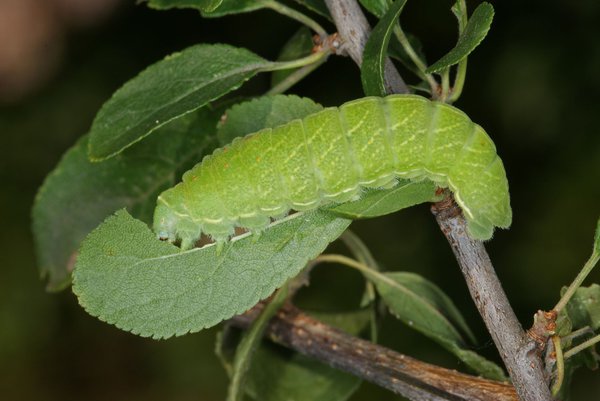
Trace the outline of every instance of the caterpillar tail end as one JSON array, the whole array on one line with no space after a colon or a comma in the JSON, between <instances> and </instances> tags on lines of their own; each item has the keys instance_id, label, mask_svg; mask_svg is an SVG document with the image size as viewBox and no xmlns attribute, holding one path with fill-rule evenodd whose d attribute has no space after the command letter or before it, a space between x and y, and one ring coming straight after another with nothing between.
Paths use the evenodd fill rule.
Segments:
<instances>
[{"instance_id":1,"label":"caterpillar tail end","mask_svg":"<svg viewBox=\"0 0 600 401\"><path fill-rule=\"evenodd\" d=\"M512 212L509 205L507 209L501 214L493 216L494 218L484 216L470 217L465 214L465 218L467 222L467 230L470 237L476 240L485 241L490 240L493 236L495 228L499 228L506 229L510 227L512 220Z\"/></svg>"},{"instance_id":2,"label":"caterpillar tail end","mask_svg":"<svg viewBox=\"0 0 600 401\"><path fill-rule=\"evenodd\" d=\"M469 236L473 239L481 241L486 241L491 239L493 235L494 230L494 226L490 224L480 224L474 221L469 221L467 218L467 229Z\"/></svg>"}]
</instances>

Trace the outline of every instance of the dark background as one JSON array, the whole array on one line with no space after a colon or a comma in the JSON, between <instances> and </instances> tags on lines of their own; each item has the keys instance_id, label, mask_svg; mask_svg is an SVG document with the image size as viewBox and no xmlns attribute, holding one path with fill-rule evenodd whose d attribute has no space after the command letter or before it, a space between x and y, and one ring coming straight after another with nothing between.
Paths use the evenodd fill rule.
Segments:
<instances>
[{"instance_id":1,"label":"dark background","mask_svg":"<svg viewBox=\"0 0 600 401\"><path fill-rule=\"evenodd\" d=\"M88 129L96 111L115 89L146 66L172 52L200 42L221 42L246 47L269 59L275 59L280 48L299 26L294 22L268 11L205 21L193 10L159 12L118 0L8 0L0 6L0 194L0 333L0 399L12 400L223 400L227 379L213 352L215 329L165 341L138 338L85 314L70 291L48 295L38 277L30 229L30 210L37 189L64 152ZM510 182L514 221L510 230L498 232L487 247L511 301L524 326L529 328L534 311L553 307L561 287L569 283L590 254L594 229L600 212L600 132L597 121L600 110L600 3L596 0L575 1L495 1L496 14L490 35L470 59L466 88L457 105L490 133L505 164ZM438 283L457 303L480 338L479 353L498 358L471 301L450 250L425 205L382 218L356 222L353 226L386 269L415 271ZM421 37L430 63L452 46L456 36L450 1L426 0L409 2L401 21L406 30ZM362 96L357 69L348 58L335 57L292 91L330 106ZM299 294L299 304L316 309L346 308L357 302L362 284L358 274L336 267L323 267L314 272L312 286ZM463 368L452 356L389 317L383 323L382 343L399 351L452 368ZM574 400L596 400L600 391L600 372L579 371L574 382ZM393 400L400 397L365 383L353 399ZM258 94L267 88L269 76L264 74L250 81L244 92ZM587 283L600 281L598 269Z\"/></svg>"}]
</instances>

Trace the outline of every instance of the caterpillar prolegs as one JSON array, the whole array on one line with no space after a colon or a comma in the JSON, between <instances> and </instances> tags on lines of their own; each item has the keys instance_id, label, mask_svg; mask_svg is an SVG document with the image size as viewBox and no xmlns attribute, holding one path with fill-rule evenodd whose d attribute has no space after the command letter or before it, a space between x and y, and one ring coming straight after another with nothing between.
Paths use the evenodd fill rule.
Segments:
<instances>
[{"instance_id":1,"label":"caterpillar prolegs","mask_svg":"<svg viewBox=\"0 0 600 401\"><path fill-rule=\"evenodd\" d=\"M299 211L314 209L333 202L346 202L357 198L362 188L390 188L401 178L413 180L432 179L438 186L450 188L467 221L469 234L476 239L490 239L495 227L508 228L512 218L506 177L503 165L492 141L483 129L455 107L414 95L392 95L384 98L368 97L348 102L337 108L329 108L274 128L268 128L235 140L229 145L217 150L183 175L183 182L159 195L154 217L154 230L160 238L173 242L180 239L183 250L192 247L203 232L219 242L227 240L237 226L253 230L260 230L292 209Z\"/></svg>"}]
</instances>

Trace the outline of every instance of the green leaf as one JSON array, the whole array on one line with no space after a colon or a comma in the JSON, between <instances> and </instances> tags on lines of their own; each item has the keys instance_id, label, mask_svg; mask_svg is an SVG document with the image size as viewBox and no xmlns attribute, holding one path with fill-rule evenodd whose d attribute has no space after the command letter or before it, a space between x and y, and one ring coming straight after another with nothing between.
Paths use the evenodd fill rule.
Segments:
<instances>
[{"instance_id":1,"label":"green leaf","mask_svg":"<svg viewBox=\"0 0 600 401\"><path fill-rule=\"evenodd\" d=\"M329 12L328 8L323 0L295 0L295 2L302 5L308 9L326 18L331 21L332 19Z\"/></svg>"},{"instance_id":2,"label":"green leaf","mask_svg":"<svg viewBox=\"0 0 600 401\"><path fill-rule=\"evenodd\" d=\"M147 0L149 8L160 9L183 8L192 8L208 12L213 10L217 8L224 0Z\"/></svg>"},{"instance_id":3,"label":"green leaf","mask_svg":"<svg viewBox=\"0 0 600 401\"><path fill-rule=\"evenodd\" d=\"M299 119L321 110L322 106L307 98L303 98L293 95L276 95L272 96L265 96L241 103L233 106L225 112L221 122L218 126L217 135L221 145L229 144L234 138L252 133L265 128L271 128L288 122L295 119Z\"/></svg>"},{"instance_id":4,"label":"green leaf","mask_svg":"<svg viewBox=\"0 0 600 401\"><path fill-rule=\"evenodd\" d=\"M472 351L466 349L463 338L455 326L456 322L464 331L466 325L460 314L452 302L438 287L422 278L410 273L399 272L389 273L382 273L371 270L362 271L366 278L374 283L383 301L394 315L409 326L437 342L460 359L472 369L489 379L506 380L503 370L495 364ZM466 332L471 334L467 327Z\"/></svg>"},{"instance_id":5,"label":"green leaf","mask_svg":"<svg viewBox=\"0 0 600 401\"><path fill-rule=\"evenodd\" d=\"M436 194L436 185L430 181L413 182L406 180L401 180L397 186L389 190L373 189L365 190L360 200L337 205L326 210L336 213L341 216L354 219L365 218L370 218L389 214L405 208L413 206L421 203L434 201L439 198Z\"/></svg>"},{"instance_id":6,"label":"green leaf","mask_svg":"<svg viewBox=\"0 0 600 401\"><path fill-rule=\"evenodd\" d=\"M600 285L596 284L593 284L588 287L582 287L578 288L574 295L569 301L566 306L568 315L572 323L574 329L578 329L587 326L591 327L594 331L600 329ZM563 288L563 292L567 289L565 288Z\"/></svg>"},{"instance_id":7,"label":"green leaf","mask_svg":"<svg viewBox=\"0 0 600 401\"><path fill-rule=\"evenodd\" d=\"M279 309L286 301L288 294L287 286L285 285L277 291L273 297L267 304L256 320L252 324L250 328L245 334L237 347L232 368L232 376L229 387L227 401L242 401L244 393L246 379L248 371L251 365L252 359L256 351L261 343L264 332L271 318L276 314Z\"/></svg>"},{"instance_id":8,"label":"green leaf","mask_svg":"<svg viewBox=\"0 0 600 401\"><path fill-rule=\"evenodd\" d=\"M314 45L313 43L311 31L307 28L303 26L288 40L281 50L277 59L279 61L289 61L310 55L311 52ZM271 86L273 87L283 80L297 69L291 69L287 70L280 70L272 72L271 81Z\"/></svg>"},{"instance_id":9,"label":"green leaf","mask_svg":"<svg viewBox=\"0 0 600 401\"><path fill-rule=\"evenodd\" d=\"M473 351L466 349L462 346L456 343L449 343L444 345L442 341L438 342L463 362L471 369L479 374L483 377L491 380L495 380L505 382L509 381L509 379L502 368L495 363L487 359Z\"/></svg>"},{"instance_id":10,"label":"green leaf","mask_svg":"<svg viewBox=\"0 0 600 401\"><path fill-rule=\"evenodd\" d=\"M364 93L368 96L384 96L387 94L384 84L384 69L388 46L393 30L393 28L407 0L396 0L374 28L365 46L363 54L363 62L361 66L361 79Z\"/></svg>"},{"instance_id":11,"label":"green leaf","mask_svg":"<svg viewBox=\"0 0 600 401\"><path fill-rule=\"evenodd\" d=\"M387 274L395 280L395 281L405 286L426 300L444 314L452 324L456 325L469 339L472 343L476 342L475 337L463 317L461 313L449 297L436 285L418 274L407 272L396 272Z\"/></svg>"},{"instance_id":12,"label":"green leaf","mask_svg":"<svg viewBox=\"0 0 600 401\"><path fill-rule=\"evenodd\" d=\"M382 18L385 14L391 4L391 0L360 0L360 4L371 13L377 17Z\"/></svg>"},{"instance_id":13,"label":"green leaf","mask_svg":"<svg viewBox=\"0 0 600 401\"><path fill-rule=\"evenodd\" d=\"M396 36L391 36L391 37L387 51L389 57L393 58L399 61L408 69L417 75L418 75L418 70L398 40ZM370 12L379 18L383 17L389 8L392 0L360 0L360 3ZM416 36L408 33L405 33L409 43L420 59L424 61L426 60L422 43ZM429 88L428 84L426 83L427 88Z\"/></svg>"},{"instance_id":14,"label":"green leaf","mask_svg":"<svg viewBox=\"0 0 600 401\"><path fill-rule=\"evenodd\" d=\"M597 370L598 366L598 361L600 358L593 347L591 347L578 353L565 361L565 368L563 382L560 391L555 395L555 399L560 400L572 400L571 393L573 379L577 370L581 367L586 367L591 370Z\"/></svg>"},{"instance_id":15,"label":"green leaf","mask_svg":"<svg viewBox=\"0 0 600 401\"><path fill-rule=\"evenodd\" d=\"M487 34L490 28L494 14L494 10L491 4L484 2L476 8L468 22L463 32L460 36L455 47L431 66L427 68L426 73L438 72L453 65L458 63L466 57L480 44Z\"/></svg>"},{"instance_id":16,"label":"green leaf","mask_svg":"<svg viewBox=\"0 0 600 401\"><path fill-rule=\"evenodd\" d=\"M260 9L267 8L272 1L266 0L222 0L219 7L208 12L204 11L202 13L203 17L212 18L216 18L228 15L244 13L255 11Z\"/></svg>"},{"instance_id":17,"label":"green leaf","mask_svg":"<svg viewBox=\"0 0 600 401\"><path fill-rule=\"evenodd\" d=\"M92 125L89 143L89 155L92 160L101 160L114 156L175 118L193 111L235 89L258 72L269 68L273 64L247 50L226 45L206 45L202 44L190 47L150 66L115 92L113 96L103 106L97 115Z\"/></svg>"},{"instance_id":18,"label":"green leaf","mask_svg":"<svg viewBox=\"0 0 600 401\"><path fill-rule=\"evenodd\" d=\"M338 219L319 211L291 216L277 222L263 232L258 240L254 235L245 235L228 242L219 253L214 245L183 252L174 245L157 240L155 235L143 222L133 219L126 211L120 211L108 219L88 236L82 245L74 273L73 290L88 313L120 328L145 337L164 338L199 331L245 311L267 296L302 269L308 261L323 251L329 242L337 238L350 225L350 220Z\"/></svg>"},{"instance_id":19,"label":"green leaf","mask_svg":"<svg viewBox=\"0 0 600 401\"><path fill-rule=\"evenodd\" d=\"M579 287L567 304L565 308L560 311L557 322L557 332L561 337L563 349L565 351L593 337L595 334L593 330L597 331L600 327L600 285L593 284L588 287ZM569 399L569 394L571 387L572 379L577 369L584 367L593 370L597 369L600 358L596 352L594 345L585 349L565 360L565 370L563 382L561 389L557 396L561 399ZM591 330L585 331L576 336L572 335L571 331L587 327ZM561 295L566 292L567 287L563 287L561 291Z\"/></svg>"},{"instance_id":20,"label":"green leaf","mask_svg":"<svg viewBox=\"0 0 600 401\"><path fill-rule=\"evenodd\" d=\"M152 221L152 215L158 194L178 181L182 173L191 167L216 145L215 135L218 112L204 108L176 120L158 130L153 137L136 147L128 150L116 157L103 163L91 163L87 157L88 135L82 137L63 157L57 166L48 176L38 192L32 213L34 239L41 275L48 278L47 289L58 290L68 286L77 249L85 236L108 216L117 210L126 207L136 217L148 223Z\"/></svg>"},{"instance_id":21,"label":"green leaf","mask_svg":"<svg viewBox=\"0 0 600 401\"><path fill-rule=\"evenodd\" d=\"M249 395L256 400L265 401L346 401L357 389L362 381L356 377L330 367L314 359L265 341L261 345L254 356L252 365L248 373L246 388ZM334 313L328 312L309 312L310 315L326 323L339 328L351 334L356 335L365 329L370 319L370 309L361 309L354 311ZM221 334L218 338L217 353L228 371L232 371L233 347L225 341L226 334Z\"/></svg>"}]
</instances>

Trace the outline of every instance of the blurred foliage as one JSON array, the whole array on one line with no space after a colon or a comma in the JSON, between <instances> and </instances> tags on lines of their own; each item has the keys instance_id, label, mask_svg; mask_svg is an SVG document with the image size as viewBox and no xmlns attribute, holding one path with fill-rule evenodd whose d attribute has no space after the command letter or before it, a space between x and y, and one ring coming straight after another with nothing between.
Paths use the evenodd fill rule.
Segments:
<instances>
[{"instance_id":1,"label":"blurred foliage","mask_svg":"<svg viewBox=\"0 0 600 401\"><path fill-rule=\"evenodd\" d=\"M0 234L0 391L6 399L33 400L222 400L226 389L226 375L213 353L214 330L161 342L132 336L85 314L69 291L49 296L37 276L30 231L30 211L36 189L61 156L88 129L97 110L116 88L150 63L174 51L199 42L220 42L247 47L262 56L273 60L299 26L269 11L205 21L194 10L155 11L125 3L103 25L68 37L64 61L52 82L19 102L0 106L0 134L2 139L0 217L5 227ZM557 301L560 288L570 282L587 257L600 209L600 138L596 116L600 103L596 95L600 89L600 3L596 0L572 2L512 1L497 2L495 22L485 42L470 59L465 90L458 105L491 134L506 165L511 187L514 222L510 231L499 231L487 247L512 303L524 326L529 326L536 309L549 308ZM450 296L465 315L481 344L477 351L498 359L469 297L450 250L425 205L392 216L356 222L353 226L385 269L415 271L436 283ZM429 60L440 58L456 40L454 17L435 0L420 2L408 2L402 16L405 29L421 38ZM363 286L359 274L331 266L315 270L311 286L299 292L299 306L322 310L355 306ZM333 58L293 91L328 106L362 96L358 69L347 59ZM393 319L385 319L379 342L416 357L453 368L464 368L453 357ZM583 401L600 392L598 373L582 371L574 378L573 399ZM397 396L365 383L353 399L398 400ZM253 79L242 93L258 93L266 88L270 78L266 75ZM600 273L597 269L586 282L600 282Z\"/></svg>"}]
</instances>

